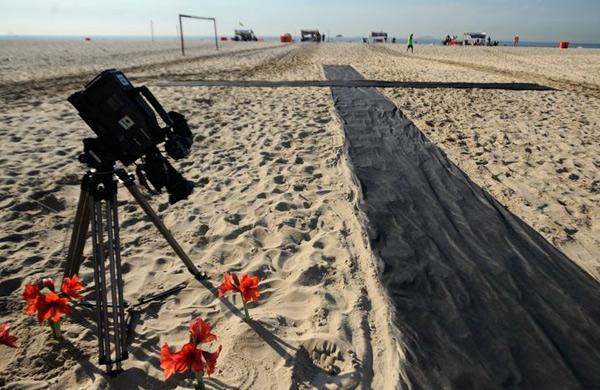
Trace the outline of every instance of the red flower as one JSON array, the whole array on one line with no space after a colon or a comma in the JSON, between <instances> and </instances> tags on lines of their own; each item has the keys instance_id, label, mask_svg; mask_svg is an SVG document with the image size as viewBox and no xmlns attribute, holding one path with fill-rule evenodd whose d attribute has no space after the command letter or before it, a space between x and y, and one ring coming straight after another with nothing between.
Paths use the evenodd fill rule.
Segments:
<instances>
[{"instance_id":1,"label":"red flower","mask_svg":"<svg viewBox=\"0 0 600 390\"><path fill-rule=\"evenodd\" d=\"M71 314L71 308L67 298L60 298L57 294L52 292L48 292L42 299L38 299L38 301L36 306L38 311L38 320L41 322L50 319L54 322L58 322L63 314Z\"/></svg>"},{"instance_id":2,"label":"red flower","mask_svg":"<svg viewBox=\"0 0 600 390\"><path fill-rule=\"evenodd\" d=\"M174 366L176 372L183 373L189 370L195 372L199 372L203 371L202 351L192 344L188 343L183 346L180 351L176 352L173 356Z\"/></svg>"},{"instance_id":3,"label":"red flower","mask_svg":"<svg viewBox=\"0 0 600 390\"><path fill-rule=\"evenodd\" d=\"M197 345L201 343L207 343L216 340L217 336L211 333L210 332L210 324L201 319L194 319L190 324L189 330L190 332L190 340L193 345Z\"/></svg>"},{"instance_id":4,"label":"red flower","mask_svg":"<svg viewBox=\"0 0 600 390\"><path fill-rule=\"evenodd\" d=\"M222 298L226 292L231 291L240 291L238 287L239 286L239 282L238 278L236 274L231 274L225 271L224 276L224 280L222 284L220 285L219 290L219 298ZM233 282L232 284L232 280L233 278Z\"/></svg>"},{"instance_id":5,"label":"red flower","mask_svg":"<svg viewBox=\"0 0 600 390\"><path fill-rule=\"evenodd\" d=\"M257 276L250 277L248 274L243 274L241 280L239 284L239 290L241 293L243 302L245 303L251 300L258 304L258 300L260 293L258 287L259 277Z\"/></svg>"},{"instance_id":6,"label":"red flower","mask_svg":"<svg viewBox=\"0 0 600 390\"><path fill-rule=\"evenodd\" d=\"M32 284L25 285L25 289L22 295L23 299L26 301L27 305L25 310L26 314L31 315L35 313L37 303L41 296L38 285Z\"/></svg>"},{"instance_id":7,"label":"red flower","mask_svg":"<svg viewBox=\"0 0 600 390\"><path fill-rule=\"evenodd\" d=\"M175 373L175 363L173 359L173 355L170 350L170 348L166 342L161 349L160 358L160 362L161 360L160 366L163 370L165 379L167 379Z\"/></svg>"},{"instance_id":8,"label":"red flower","mask_svg":"<svg viewBox=\"0 0 600 390\"><path fill-rule=\"evenodd\" d=\"M0 326L0 344L3 344L13 348L17 348L17 347L15 343L17 341L17 337L13 336L9 334L10 329L10 325L9 323L5 323L1 328Z\"/></svg>"},{"instance_id":9,"label":"red flower","mask_svg":"<svg viewBox=\"0 0 600 390\"><path fill-rule=\"evenodd\" d=\"M202 355L203 355L207 366L206 371L209 377L212 373L213 373L216 365L216 363L222 349L222 345L219 345L219 346L216 352L211 353L204 351L202 351Z\"/></svg>"},{"instance_id":10,"label":"red flower","mask_svg":"<svg viewBox=\"0 0 600 390\"><path fill-rule=\"evenodd\" d=\"M172 353L168 344L166 343L161 347L160 361L160 365L163 370L165 381L175 373L184 373L188 371L193 371L196 375L197 383L196 388L204 388L203 380L202 378L205 371L209 376L214 372L217 361L222 349L221 344L215 352L208 352L196 347L201 343L206 343L216 340L217 336L210 332L210 324L199 318L192 321L189 326L190 336L190 342L184 345L179 351Z\"/></svg>"},{"instance_id":11,"label":"red flower","mask_svg":"<svg viewBox=\"0 0 600 390\"><path fill-rule=\"evenodd\" d=\"M75 275L71 278L67 277L64 278L61 290L65 294L70 297L74 299L78 299L78 300L82 299L82 296L78 294L78 291L83 288L83 285L80 283L77 275Z\"/></svg>"}]
</instances>

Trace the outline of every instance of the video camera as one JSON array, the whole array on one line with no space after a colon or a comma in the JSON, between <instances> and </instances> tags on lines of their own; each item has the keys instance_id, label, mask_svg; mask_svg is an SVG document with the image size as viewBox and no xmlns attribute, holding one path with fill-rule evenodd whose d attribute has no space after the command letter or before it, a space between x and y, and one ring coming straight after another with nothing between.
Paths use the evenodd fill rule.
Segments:
<instances>
[{"instance_id":1,"label":"video camera","mask_svg":"<svg viewBox=\"0 0 600 390\"><path fill-rule=\"evenodd\" d=\"M165 141L165 150L170 157L177 160L189 155L193 141L193 137L186 120L183 115L173 111L167 113L147 87L134 87L121 71L114 69L110 69L102 72L86 85L84 89L71 95L68 100L78 111L81 117L99 138L84 138L84 152L79 159L95 169L111 169L117 160L127 166L141 159L141 163L137 165L136 172L141 183L152 192L160 193L163 188L167 190L171 204L188 197L192 193L194 185L175 170L169 162L160 152L157 146ZM156 117L155 110L166 126L160 126ZM153 190L148 184L148 180L152 184Z\"/></svg>"}]
</instances>

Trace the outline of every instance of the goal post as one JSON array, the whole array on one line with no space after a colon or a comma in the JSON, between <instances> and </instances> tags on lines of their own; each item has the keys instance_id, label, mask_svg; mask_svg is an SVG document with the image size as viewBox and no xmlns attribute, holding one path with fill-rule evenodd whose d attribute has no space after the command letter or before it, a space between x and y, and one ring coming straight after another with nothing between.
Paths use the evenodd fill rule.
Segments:
<instances>
[{"instance_id":1,"label":"goal post","mask_svg":"<svg viewBox=\"0 0 600 390\"><path fill-rule=\"evenodd\" d=\"M212 21L214 25L215 44L217 52L219 49L217 31L216 18L196 16L191 15L179 14L179 27L181 47L182 55L185 56L185 52L184 39L182 19L187 18L203 20Z\"/></svg>"}]
</instances>

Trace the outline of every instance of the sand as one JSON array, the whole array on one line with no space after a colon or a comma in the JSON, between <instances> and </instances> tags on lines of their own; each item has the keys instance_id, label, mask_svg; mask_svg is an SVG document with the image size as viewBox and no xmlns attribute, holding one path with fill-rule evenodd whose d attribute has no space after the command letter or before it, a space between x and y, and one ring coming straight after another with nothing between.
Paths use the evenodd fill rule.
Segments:
<instances>
[{"instance_id":1,"label":"sand","mask_svg":"<svg viewBox=\"0 0 600 390\"><path fill-rule=\"evenodd\" d=\"M224 271L249 272L261 276L261 302L250 310L256 321L251 326L240 320L240 313L214 297L214 292L194 280L126 192L120 190L125 292L131 302L145 293L189 281L189 286L179 294L149 305L141 314L124 373L115 379L105 376L96 359L96 342L91 311L82 311L64 324L66 342L49 341L49 331L22 314L21 287L45 275L60 279L83 167L76 160L83 138L92 134L64 99L102 68L121 67L135 83L151 84L160 79L248 79L283 80L324 79L322 64L351 64L367 78L392 80L501 82L508 81L538 82L562 89L555 92L388 90L382 91L475 182L560 249L591 276L599 279L600 221L598 64L600 53L593 50L509 49L416 47L415 57L406 57L402 47L351 45L228 44L219 55L207 45L198 45L195 53L182 61L175 42L155 44L134 42L50 43L0 42L0 244L0 310L2 321L10 321L21 345L16 351L0 347L0 385L9 388L100 388L111 387L172 388L192 385L181 377L163 383L158 351L163 342L183 345L189 320L199 316L211 322L224 348L215 375L206 382L214 388L395 388L406 382L407 347L392 320L394 315L360 216L357 189L344 147L344 136L328 89L151 88L165 107L185 113L196 136L192 156L174 165L198 186L188 200L169 206L165 195L148 198L193 260L208 273L210 282L217 286ZM80 271L85 284L93 283L89 257ZM227 299L239 308L239 298Z\"/></svg>"}]
</instances>

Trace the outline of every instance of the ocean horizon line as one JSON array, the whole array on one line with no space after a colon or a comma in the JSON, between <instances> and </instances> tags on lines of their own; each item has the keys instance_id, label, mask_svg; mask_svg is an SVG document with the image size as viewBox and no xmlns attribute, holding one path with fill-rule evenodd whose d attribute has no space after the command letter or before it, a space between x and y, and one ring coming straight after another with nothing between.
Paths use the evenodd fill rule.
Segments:
<instances>
[{"instance_id":1,"label":"ocean horizon line","mask_svg":"<svg viewBox=\"0 0 600 390\"><path fill-rule=\"evenodd\" d=\"M0 36L0 41L77 41L89 38L93 40L106 41L152 41L151 37L147 35L28 35L6 34ZM521 40L520 46L525 47L558 47L560 41L527 41ZM326 38L329 43L345 43L362 42L364 36L344 36L340 37L335 36ZM415 44L441 44L443 39L437 39L431 36L415 37ZM571 47L576 48L600 48L600 43L570 42ZM215 36L197 35L185 36L186 40L200 41L209 40L213 40ZM161 41L178 40L180 37L173 35L154 35L154 41ZM279 40L279 36L267 35L258 37L266 41L274 41ZM512 46L512 41L508 40L498 40L500 46ZM407 38L403 37L397 38L397 43L405 43ZM228 35L219 35L219 37L231 37Z\"/></svg>"}]
</instances>

